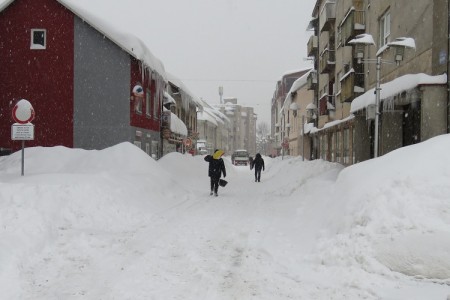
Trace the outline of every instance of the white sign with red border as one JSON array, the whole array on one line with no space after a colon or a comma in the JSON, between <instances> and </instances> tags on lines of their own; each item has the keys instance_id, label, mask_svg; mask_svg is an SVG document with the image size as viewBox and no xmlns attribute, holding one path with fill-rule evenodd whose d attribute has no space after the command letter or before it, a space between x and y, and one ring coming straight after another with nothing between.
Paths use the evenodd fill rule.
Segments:
<instances>
[{"instance_id":1,"label":"white sign with red border","mask_svg":"<svg viewBox=\"0 0 450 300\"><path fill-rule=\"evenodd\" d=\"M12 116L16 123L22 124L26 124L31 122L34 119L35 115L34 109L29 101L24 99L20 99L13 108L12 112Z\"/></svg>"}]
</instances>

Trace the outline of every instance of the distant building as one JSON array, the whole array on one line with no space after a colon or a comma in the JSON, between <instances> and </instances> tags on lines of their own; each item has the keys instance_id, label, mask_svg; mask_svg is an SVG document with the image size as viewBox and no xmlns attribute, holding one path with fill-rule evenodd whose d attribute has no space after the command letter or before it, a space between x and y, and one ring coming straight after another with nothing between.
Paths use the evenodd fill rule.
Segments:
<instances>
[{"instance_id":1,"label":"distant building","mask_svg":"<svg viewBox=\"0 0 450 300\"><path fill-rule=\"evenodd\" d=\"M231 153L237 149L246 149L253 156L256 152L256 123L257 117L252 107L244 107L238 104L237 98L230 97L223 99L224 104L217 106L220 111L229 118L230 122L229 131L229 153Z\"/></svg>"},{"instance_id":2,"label":"distant building","mask_svg":"<svg viewBox=\"0 0 450 300\"><path fill-rule=\"evenodd\" d=\"M308 72L310 68L305 69L287 72L283 75L281 79L277 82L276 87L271 103L271 142L269 146L269 155L276 156L283 154L282 149L283 141L287 146L288 142L285 138L286 138L284 129L282 126L282 122L284 122L284 116L282 110L283 105L287 95L291 88L294 82L299 78ZM284 154L286 154L288 147L284 147Z\"/></svg>"}]
</instances>

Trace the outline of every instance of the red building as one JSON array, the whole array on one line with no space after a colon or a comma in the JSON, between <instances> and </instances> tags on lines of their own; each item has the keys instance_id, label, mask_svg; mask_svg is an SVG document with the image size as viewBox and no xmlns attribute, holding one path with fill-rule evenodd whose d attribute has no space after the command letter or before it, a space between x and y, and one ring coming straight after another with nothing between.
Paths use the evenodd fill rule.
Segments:
<instances>
[{"instance_id":1,"label":"red building","mask_svg":"<svg viewBox=\"0 0 450 300\"><path fill-rule=\"evenodd\" d=\"M138 39L119 32L104 24L75 5L64 0L5 0L0 5L0 150L15 151L21 146L20 141L11 141L11 126L14 122L11 116L11 111L16 102L25 98L33 105L36 115L33 123L35 127L35 141L27 141L26 146L50 146L61 145L74 148L101 149L126 141L132 142L148 153L159 157L161 152L160 122L164 92L166 85L165 72L162 63L150 53L144 44Z\"/></svg>"}]
</instances>

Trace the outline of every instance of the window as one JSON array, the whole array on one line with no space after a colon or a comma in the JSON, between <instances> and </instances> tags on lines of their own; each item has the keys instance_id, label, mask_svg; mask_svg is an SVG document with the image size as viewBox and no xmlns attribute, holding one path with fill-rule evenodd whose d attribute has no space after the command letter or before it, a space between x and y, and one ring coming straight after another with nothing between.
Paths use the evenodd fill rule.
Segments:
<instances>
[{"instance_id":1,"label":"window","mask_svg":"<svg viewBox=\"0 0 450 300\"><path fill-rule=\"evenodd\" d=\"M145 145L145 151L147 155L150 155L150 145L151 144L147 143Z\"/></svg>"},{"instance_id":2,"label":"window","mask_svg":"<svg viewBox=\"0 0 450 300\"><path fill-rule=\"evenodd\" d=\"M147 116L151 116L151 92L148 88L146 91L146 99L145 108L146 114Z\"/></svg>"},{"instance_id":3,"label":"window","mask_svg":"<svg viewBox=\"0 0 450 300\"><path fill-rule=\"evenodd\" d=\"M390 13L388 10L380 19L379 25L380 31L380 47L381 47L387 44L390 40Z\"/></svg>"},{"instance_id":4,"label":"window","mask_svg":"<svg viewBox=\"0 0 450 300\"><path fill-rule=\"evenodd\" d=\"M31 32L31 38L30 49L46 49L46 30L44 29L32 29Z\"/></svg>"}]
</instances>

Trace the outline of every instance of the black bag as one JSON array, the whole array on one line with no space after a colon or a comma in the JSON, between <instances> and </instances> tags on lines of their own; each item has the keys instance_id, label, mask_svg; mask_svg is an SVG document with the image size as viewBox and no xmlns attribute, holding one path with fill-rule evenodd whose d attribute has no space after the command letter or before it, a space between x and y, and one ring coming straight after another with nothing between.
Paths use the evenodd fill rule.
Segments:
<instances>
[{"instance_id":1,"label":"black bag","mask_svg":"<svg viewBox=\"0 0 450 300\"><path fill-rule=\"evenodd\" d=\"M219 179L219 184L221 187L225 187L226 186L228 182L227 181L223 179Z\"/></svg>"}]
</instances>

